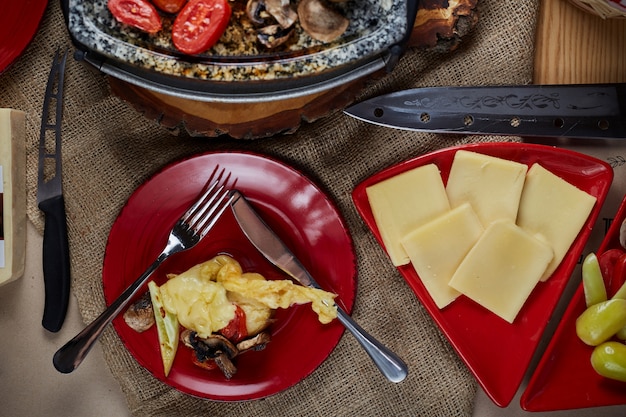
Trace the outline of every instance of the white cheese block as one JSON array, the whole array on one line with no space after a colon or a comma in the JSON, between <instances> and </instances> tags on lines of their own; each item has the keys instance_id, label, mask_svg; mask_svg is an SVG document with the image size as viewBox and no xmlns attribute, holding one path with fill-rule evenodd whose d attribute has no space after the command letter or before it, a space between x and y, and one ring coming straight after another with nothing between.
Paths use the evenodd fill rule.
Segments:
<instances>
[{"instance_id":1,"label":"white cheese block","mask_svg":"<svg viewBox=\"0 0 626 417\"><path fill-rule=\"evenodd\" d=\"M466 202L470 203L481 221L485 228L494 220L505 219L515 222L528 165L470 151L458 150L455 155L446 186L446 190L451 207L456 207Z\"/></svg>"},{"instance_id":2,"label":"white cheese block","mask_svg":"<svg viewBox=\"0 0 626 417\"><path fill-rule=\"evenodd\" d=\"M366 188L366 191L376 224L387 252L393 264L397 266L409 263L409 258L399 240L418 227L450 209L445 189L438 167L432 163L405 172Z\"/></svg>"},{"instance_id":3,"label":"white cheese block","mask_svg":"<svg viewBox=\"0 0 626 417\"><path fill-rule=\"evenodd\" d=\"M25 149L25 114L20 111L9 109L0 109L0 182L2 189L2 224L0 228L1 237L0 242L0 285L16 279L24 274L26 242L26 179L25 168L26 164Z\"/></svg>"},{"instance_id":4,"label":"white cheese block","mask_svg":"<svg viewBox=\"0 0 626 417\"><path fill-rule=\"evenodd\" d=\"M465 203L427 223L405 237L402 242L414 268L437 307L441 309L457 298L460 293L448 285L451 278L461 262L479 238L483 231L482 224L469 204Z\"/></svg>"},{"instance_id":5,"label":"white cheese block","mask_svg":"<svg viewBox=\"0 0 626 417\"><path fill-rule=\"evenodd\" d=\"M511 324L536 285L553 256L551 247L529 234L510 221L500 220L491 224L484 232L462 262L450 281L449 285Z\"/></svg>"},{"instance_id":6,"label":"white cheese block","mask_svg":"<svg viewBox=\"0 0 626 417\"><path fill-rule=\"evenodd\" d=\"M594 206L596 198L581 190L546 169L538 164L534 164L529 170L520 202L517 224L526 231L543 239L551 246L554 252L554 257L541 279L547 280L561 262L582 228Z\"/></svg>"}]
</instances>

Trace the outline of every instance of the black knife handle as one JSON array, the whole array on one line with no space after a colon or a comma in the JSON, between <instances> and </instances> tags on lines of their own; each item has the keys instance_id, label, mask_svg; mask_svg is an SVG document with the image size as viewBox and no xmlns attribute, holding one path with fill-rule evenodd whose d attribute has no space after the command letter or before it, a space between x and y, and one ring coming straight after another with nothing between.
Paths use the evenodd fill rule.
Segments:
<instances>
[{"instance_id":1,"label":"black knife handle","mask_svg":"<svg viewBox=\"0 0 626 417\"><path fill-rule=\"evenodd\" d=\"M69 249L64 199L62 195L42 201L38 206L45 214L45 225L43 239L43 269L45 292L45 301L42 324L44 328L52 332L59 331L64 321L68 306L70 291L70 268Z\"/></svg>"}]
</instances>

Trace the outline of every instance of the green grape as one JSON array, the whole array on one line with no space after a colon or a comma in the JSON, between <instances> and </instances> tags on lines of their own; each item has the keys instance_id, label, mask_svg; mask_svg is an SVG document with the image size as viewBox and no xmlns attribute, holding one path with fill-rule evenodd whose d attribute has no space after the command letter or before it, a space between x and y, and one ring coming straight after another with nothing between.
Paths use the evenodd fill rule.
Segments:
<instances>
[{"instance_id":1,"label":"green grape","mask_svg":"<svg viewBox=\"0 0 626 417\"><path fill-rule=\"evenodd\" d=\"M597 256L593 253L589 253L584 260L582 266L582 279L586 305L588 307L603 301L607 301L607 293L602 274Z\"/></svg>"},{"instance_id":2,"label":"green grape","mask_svg":"<svg viewBox=\"0 0 626 417\"><path fill-rule=\"evenodd\" d=\"M622 343L614 341L610 341L601 344L594 348L591 357L591 362L592 366L597 373L604 377L621 381L626 382L626 346Z\"/></svg>"},{"instance_id":3,"label":"green grape","mask_svg":"<svg viewBox=\"0 0 626 417\"><path fill-rule=\"evenodd\" d=\"M576 320L576 333L581 340L588 345L592 346L596 346L614 336L621 329L626 326L626 300L622 299L611 299L593 305L587 308Z\"/></svg>"}]
</instances>

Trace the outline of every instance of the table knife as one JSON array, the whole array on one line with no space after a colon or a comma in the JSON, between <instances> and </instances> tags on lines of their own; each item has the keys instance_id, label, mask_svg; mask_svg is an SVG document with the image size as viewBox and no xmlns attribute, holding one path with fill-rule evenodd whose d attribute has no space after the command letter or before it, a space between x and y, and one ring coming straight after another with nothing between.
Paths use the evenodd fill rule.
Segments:
<instances>
[{"instance_id":1,"label":"table knife","mask_svg":"<svg viewBox=\"0 0 626 417\"><path fill-rule=\"evenodd\" d=\"M244 234L263 256L289 276L305 286L320 288L318 284L296 257L276 234L263 220L240 191L232 190L233 198L231 206L236 220ZM338 320L350 331L365 350L381 372L392 382L402 382L408 373L407 365L395 354L370 335L355 322L342 308L337 305Z\"/></svg>"},{"instance_id":2,"label":"table knife","mask_svg":"<svg viewBox=\"0 0 626 417\"><path fill-rule=\"evenodd\" d=\"M364 101L345 109L345 113L358 119L375 124L400 129L440 133L511 135L533 137L563 137L597 139L626 138L626 84L586 84L582 85L542 85L416 88L378 96Z\"/></svg>"},{"instance_id":3,"label":"table knife","mask_svg":"<svg viewBox=\"0 0 626 417\"><path fill-rule=\"evenodd\" d=\"M52 332L58 332L63 324L66 314L69 300L70 288L70 262L65 207L62 184L61 130L62 124L64 72L68 52L62 55L57 51L50 71L43 106L39 148L37 205L45 216L43 240L43 268L45 295L45 300L42 324L44 328Z\"/></svg>"}]
</instances>

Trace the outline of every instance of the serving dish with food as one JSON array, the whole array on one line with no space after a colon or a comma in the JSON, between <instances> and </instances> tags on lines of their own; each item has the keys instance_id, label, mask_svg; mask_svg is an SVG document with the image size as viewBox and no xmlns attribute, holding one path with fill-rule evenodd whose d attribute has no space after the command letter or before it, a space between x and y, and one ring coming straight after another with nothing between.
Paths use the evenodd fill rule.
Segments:
<instances>
[{"instance_id":1,"label":"serving dish with food","mask_svg":"<svg viewBox=\"0 0 626 417\"><path fill-rule=\"evenodd\" d=\"M594 311L592 306L608 305L607 301L623 304L623 292L621 288L626 276L624 268L626 249L626 230L624 224L626 220L626 199L624 199L617 211L609 229L599 248L590 254L594 254L599 265L602 295L594 305L590 300L589 286L585 287L585 280L582 281L569 304L521 398L521 407L529 411L542 411L563 410L626 404L626 383L624 379L626 367L618 361L620 357L626 360L626 355L618 352L624 349L623 336L610 334L606 334L600 339L590 341L581 331L580 326L585 323L580 319L587 310L587 316ZM614 317L623 314L617 304L618 309L610 308L600 308L605 311L595 315L607 323ZM618 379L604 374L603 367L614 373ZM603 331L590 333L599 336ZM617 361L610 358L615 352ZM607 347L610 354L606 357Z\"/></svg>"},{"instance_id":2,"label":"serving dish with food","mask_svg":"<svg viewBox=\"0 0 626 417\"><path fill-rule=\"evenodd\" d=\"M82 58L106 74L148 89L179 97L203 101L237 102L284 99L324 91L381 70L401 52L410 35L417 10L417 1L394 0L387 2L368 0L354 0L335 2L324 0L279 1L273 0L195 0L186 2L134 0L62 0L69 33Z\"/></svg>"},{"instance_id":3,"label":"serving dish with food","mask_svg":"<svg viewBox=\"0 0 626 417\"><path fill-rule=\"evenodd\" d=\"M523 378L549 319L569 279L592 229L613 178L613 172L607 163L582 154L549 146L507 142L503 143L477 143L444 149L420 156L384 170L360 183L353 192L353 200L363 219L406 281L490 398L499 406L506 406L513 398Z\"/></svg>"},{"instance_id":4,"label":"serving dish with food","mask_svg":"<svg viewBox=\"0 0 626 417\"><path fill-rule=\"evenodd\" d=\"M237 188L246 194L268 223L285 241L325 290L336 295L335 301L349 312L354 302L356 287L356 263L350 236L338 211L325 194L301 173L279 162L261 155L243 152L212 152L176 162L156 174L137 189L129 199L112 227L108 240L103 268L104 297L109 304L151 263L162 245L170 226L197 196L217 164L237 176ZM251 324L247 335L237 334L240 327L234 324L227 330L214 328L215 333L193 324L193 315L184 320L184 328L194 331L196 335L180 330L183 337L169 367L164 366L156 325L139 333L121 316L113 320L114 327L126 347L137 362L161 381L183 392L199 397L223 401L236 401L262 398L289 388L313 372L328 356L337 344L345 328L335 320L320 320L309 302L285 308L260 308L248 314L262 318ZM286 276L270 264L245 237L231 211L227 209L207 237L195 247L165 261L151 277L166 306L168 297L177 298L185 281L199 281L205 274L212 287L222 285L234 293L240 293L239 289L231 287L243 278L268 280L257 285L285 285ZM229 345L220 338L225 336L240 352L230 358L236 372L227 375L222 368L213 365L199 366L192 351L197 345L219 343L221 349ZM226 281L211 274L197 273L202 266L223 265L230 274ZM272 295L255 292L259 300ZM249 348L238 346L241 341L251 344ZM259 334L267 340L250 340ZM235 303L247 310L244 301ZM258 180L259 175L265 178L261 185ZM291 198L296 191L299 199Z\"/></svg>"}]
</instances>

